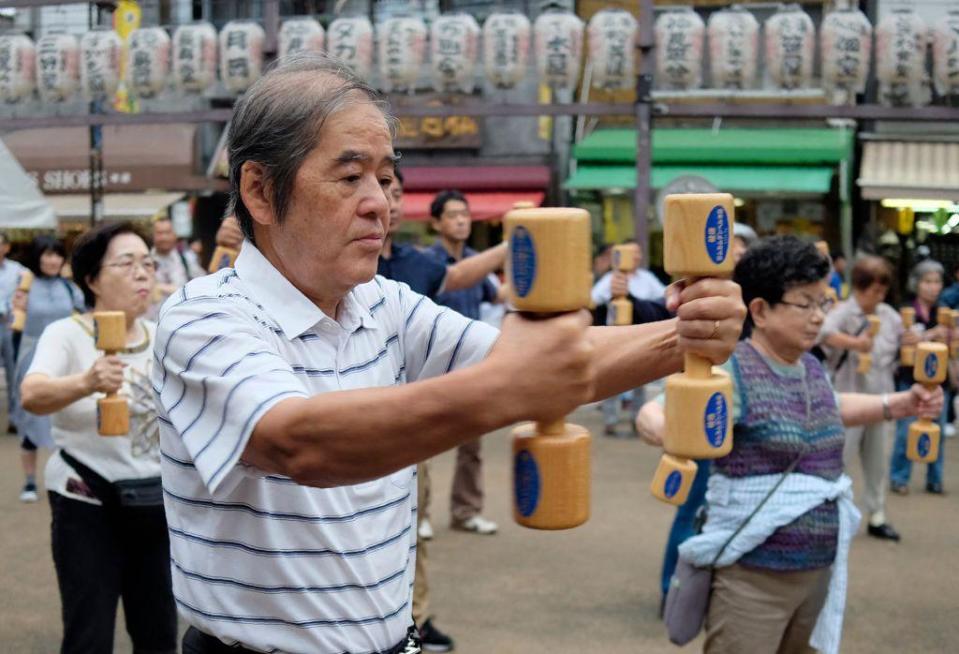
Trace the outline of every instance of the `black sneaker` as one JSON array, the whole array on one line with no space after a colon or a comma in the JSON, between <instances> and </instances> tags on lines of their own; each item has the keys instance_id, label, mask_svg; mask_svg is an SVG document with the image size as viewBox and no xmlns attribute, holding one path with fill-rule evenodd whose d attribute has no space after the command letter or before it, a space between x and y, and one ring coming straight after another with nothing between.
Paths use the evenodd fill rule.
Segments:
<instances>
[{"instance_id":1,"label":"black sneaker","mask_svg":"<svg viewBox=\"0 0 959 654\"><path fill-rule=\"evenodd\" d=\"M421 639L422 649L426 651L435 652L451 652L454 648L454 643L453 639L442 632L432 624L432 618L428 618L419 628Z\"/></svg>"},{"instance_id":2,"label":"black sneaker","mask_svg":"<svg viewBox=\"0 0 959 654\"><path fill-rule=\"evenodd\" d=\"M876 526L869 524L867 532L869 536L884 540L889 540L895 542L899 542L901 538L899 533L888 523L884 523L881 525Z\"/></svg>"}]
</instances>

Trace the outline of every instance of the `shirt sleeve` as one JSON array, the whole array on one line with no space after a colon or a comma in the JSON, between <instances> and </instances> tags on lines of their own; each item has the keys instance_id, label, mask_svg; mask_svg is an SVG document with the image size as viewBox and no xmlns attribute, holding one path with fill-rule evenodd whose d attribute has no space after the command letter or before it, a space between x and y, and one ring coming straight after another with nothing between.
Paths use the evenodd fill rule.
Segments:
<instances>
[{"instance_id":1,"label":"shirt sleeve","mask_svg":"<svg viewBox=\"0 0 959 654\"><path fill-rule=\"evenodd\" d=\"M437 305L430 299L413 292L404 284L398 284L398 290L403 322L404 362L407 380L411 382L441 375L473 364L485 358L499 334L497 329L480 321L472 320L451 309Z\"/></svg>"},{"instance_id":2,"label":"shirt sleeve","mask_svg":"<svg viewBox=\"0 0 959 654\"><path fill-rule=\"evenodd\" d=\"M71 348L72 339L65 328L69 326L62 321L57 321L47 326L42 333L35 347L33 358L26 375L37 373L46 375L51 378L57 378L76 373L80 371L70 369L70 363L73 359Z\"/></svg>"},{"instance_id":3,"label":"shirt sleeve","mask_svg":"<svg viewBox=\"0 0 959 654\"><path fill-rule=\"evenodd\" d=\"M291 397L307 397L310 393L297 377L292 363L284 359L272 343L273 334L236 306L217 298L196 298L166 307L157 330L154 354L153 381L159 420L174 431L189 453L204 483L212 495L238 462L258 421L276 404Z\"/></svg>"},{"instance_id":4,"label":"shirt sleeve","mask_svg":"<svg viewBox=\"0 0 959 654\"><path fill-rule=\"evenodd\" d=\"M844 301L835 306L830 312L826 314L818 339L820 344L830 335L844 331L844 326L852 312L852 305L850 301Z\"/></svg>"},{"instance_id":5,"label":"shirt sleeve","mask_svg":"<svg viewBox=\"0 0 959 654\"><path fill-rule=\"evenodd\" d=\"M607 272L596 283L593 287L591 293L591 298L594 304L597 305L607 304L611 299L611 273Z\"/></svg>"}]
</instances>

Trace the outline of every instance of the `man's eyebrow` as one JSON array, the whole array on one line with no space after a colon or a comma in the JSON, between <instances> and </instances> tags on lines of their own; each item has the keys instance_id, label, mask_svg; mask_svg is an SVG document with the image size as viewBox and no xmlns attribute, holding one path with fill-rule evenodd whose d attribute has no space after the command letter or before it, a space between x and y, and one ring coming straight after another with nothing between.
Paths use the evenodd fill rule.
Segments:
<instances>
[{"instance_id":1,"label":"man's eyebrow","mask_svg":"<svg viewBox=\"0 0 959 654\"><path fill-rule=\"evenodd\" d=\"M370 160L370 156L367 154L352 150L346 150L336 157L335 161L337 165L344 165L356 162L365 162Z\"/></svg>"}]
</instances>

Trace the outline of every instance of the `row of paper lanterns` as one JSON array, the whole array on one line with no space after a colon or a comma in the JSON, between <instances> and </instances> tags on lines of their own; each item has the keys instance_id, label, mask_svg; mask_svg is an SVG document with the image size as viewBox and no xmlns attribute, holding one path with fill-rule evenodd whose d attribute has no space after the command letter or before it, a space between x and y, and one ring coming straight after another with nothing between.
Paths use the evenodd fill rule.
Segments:
<instances>
[{"instance_id":1,"label":"row of paper lanterns","mask_svg":"<svg viewBox=\"0 0 959 654\"><path fill-rule=\"evenodd\" d=\"M708 40L712 86L723 89L748 89L757 86L760 39L760 25L754 16L743 7L733 7L712 13L707 26L691 8L662 13L656 22L657 82L661 89L691 90L702 87L704 44ZM945 19L930 29L914 10L904 9L888 13L875 28L875 67L883 100L913 104L923 101L919 90L930 85L926 63L928 48L932 45L933 77L937 91L942 95L959 94L959 11L951 11ZM823 19L819 34L822 85L827 90L842 90L854 93L864 92L871 65L874 30L867 17L856 8L829 12ZM816 29L810 17L797 5L785 5L764 22L765 69L773 88L787 90L812 87L816 37Z\"/></svg>"}]
</instances>

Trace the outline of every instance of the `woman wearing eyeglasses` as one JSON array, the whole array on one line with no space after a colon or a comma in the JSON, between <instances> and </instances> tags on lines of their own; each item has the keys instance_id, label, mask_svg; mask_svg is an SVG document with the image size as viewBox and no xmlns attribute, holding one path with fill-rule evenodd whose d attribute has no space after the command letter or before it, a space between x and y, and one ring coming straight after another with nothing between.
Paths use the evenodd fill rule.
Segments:
<instances>
[{"instance_id":1,"label":"woman wearing eyeglasses","mask_svg":"<svg viewBox=\"0 0 959 654\"><path fill-rule=\"evenodd\" d=\"M62 242L50 236L38 236L32 242L27 266L34 276L30 292L16 291L13 301L14 308L25 312L26 316L16 368L16 389L22 381L25 373L31 364L36 343L43 331L48 325L73 313L84 311L84 302L82 294L76 285L60 276L66 256ZM16 427L21 440L21 463L25 478L25 483L20 495L21 502L36 502L38 498L36 480L37 447L52 447L50 420L48 416L41 416L25 411L16 400L11 421Z\"/></svg>"},{"instance_id":2,"label":"woman wearing eyeglasses","mask_svg":"<svg viewBox=\"0 0 959 654\"><path fill-rule=\"evenodd\" d=\"M127 629L136 652L175 653L176 621L169 566L169 544L162 499L156 414L149 380L155 325L144 319L155 283L155 265L146 242L127 224L108 224L84 234L77 243L72 258L73 275L92 311L50 323L36 345L34 357L21 386L21 405L31 413L50 416L56 450L46 465L45 480L52 511L52 547L62 603L63 631L62 654L112 654L117 602L122 598ZM97 397L117 390L129 400L130 431L126 436L104 437L97 433ZM122 311L126 315L127 349L107 357L95 349L93 312Z\"/></svg>"}]
</instances>

